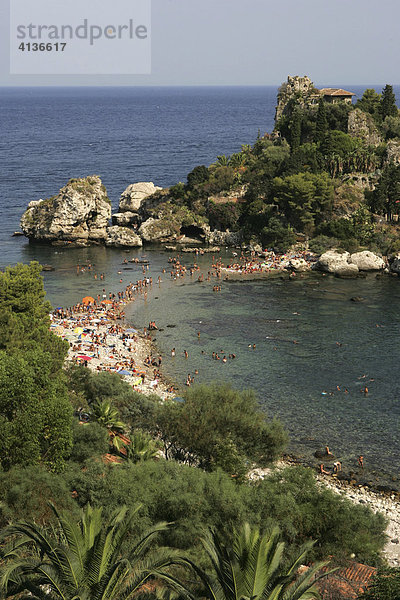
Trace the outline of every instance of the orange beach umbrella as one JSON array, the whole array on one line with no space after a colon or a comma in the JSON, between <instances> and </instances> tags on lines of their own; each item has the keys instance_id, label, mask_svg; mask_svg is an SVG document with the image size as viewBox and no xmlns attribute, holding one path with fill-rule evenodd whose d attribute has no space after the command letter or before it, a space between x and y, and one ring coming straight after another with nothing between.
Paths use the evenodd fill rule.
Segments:
<instances>
[{"instance_id":1,"label":"orange beach umbrella","mask_svg":"<svg viewBox=\"0 0 400 600\"><path fill-rule=\"evenodd\" d=\"M82 299L82 304L86 305L89 304L94 303L94 298L89 296L87 296Z\"/></svg>"}]
</instances>

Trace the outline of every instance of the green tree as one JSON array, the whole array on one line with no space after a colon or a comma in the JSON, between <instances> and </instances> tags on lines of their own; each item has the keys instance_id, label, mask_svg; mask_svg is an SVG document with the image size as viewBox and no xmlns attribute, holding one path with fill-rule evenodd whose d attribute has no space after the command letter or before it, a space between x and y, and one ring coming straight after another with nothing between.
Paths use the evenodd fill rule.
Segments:
<instances>
[{"instance_id":1,"label":"green tree","mask_svg":"<svg viewBox=\"0 0 400 600\"><path fill-rule=\"evenodd\" d=\"M396 100L395 95L393 91L393 87L387 83L382 92L381 100L380 105L380 114L383 122L386 117L394 117L398 116L399 112L396 104Z\"/></svg>"},{"instance_id":2,"label":"green tree","mask_svg":"<svg viewBox=\"0 0 400 600\"><path fill-rule=\"evenodd\" d=\"M279 530L275 527L268 533L262 534L258 528L251 528L247 522L240 528L234 530L232 544L228 543L215 532L210 532L203 540L204 547L211 563L213 572L211 576L201 569L190 560L182 561L191 566L200 579L204 587L204 595L210 600L241 600L245 599L260 600L308 600L321 598L314 583L318 578L318 571L328 563L316 563L302 574L298 575L298 569L304 562L308 551L313 543L307 543L295 560L288 566L283 566L284 543L279 541Z\"/></svg>"},{"instance_id":3,"label":"green tree","mask_svg":"<svg viewBox=\"0 0 400 600\"><path fill-rule=\"evenodd\" d=\"M394 163L389 163L384 168L379 181L375 189L371 192L366 192L366 197L369 207L374 213L381 214L386 214L390 220L394 214L398 214L400 203L400 167L393 164Z\"/></svg>"},{"instance_id":4,"label":"green tree","mask_svg":"<svg viewBox=\"0 0 400 600\"><path fill-rule=\"evenodd\" d=\"M355 107L360 109L365 112L371 114L377 124L380 124L381 120L381 96L374 89L370 88L366 89L361 99L357 100Z\"/></svg>"},{"instance_id":5,"label":"green tree","mask_svg":"<svg viewBox=\"0 0 400 600\"><path fill-rule=\"evenodd\" d=\"M233 230L237 229L237 225L239 216L239 211L236 203L232 202L216 203L210 200L208 208L208 214L210 225L224 231L228 229Z\"/></svg>"},{"instance_id":6,"label":"green tree","mask_svg":"<svg viewBox=\"0 0 400 600\"><path fill-rule=\"evenodd\" d=\"M305 173L301 173L281 178L276 178L273 183L274 202L278 205L279 209L286 217L288 223L298 231L310 234L316 225L320 222L330 213L333 200L333 185L326 173L319 174Z\"/></svg>"},{"instance_id":7,"label":"green tree","mask_svg":"<svg viewBox=\"0 0 400 600\"><path fill-rule=\"evenodd\" d=\"M188 174L187 179L187 185L189 189L194 189L196 185L201 184L209 180L209 171L206 166L202 165L201 166L197 166Z\"/></svg>"},{"instance_id":8,"label":"green tree","mask_svg":"<svg viewBox=\"0 0 400 600\"><path fill-rule=\"evenodd\" d=\"M301 141L302 119L302 114L300 109L296 108L293 112L292 118L290 126L290 141L291 151L294 152L299 148Z\"/></svg>"},{"instance_id":9,"label":"green tree","mask_svg":"<svg viewBox=\"0 0 400 600\"><path fill-rule=\"evenodd\" d=\"M147 553L156 534L165 530L168 524L161 523L146 532L140 539L136 541L131 549L122 553L123 545L132 528L135 515L135 511L128 512L126 508L120 508L105 523L101 508L92 509L89 505L83 511L79 521L67 517L54 509L59 528L49 532L33 523L21 522L9 527L3 532L3 536L12 536L16 538L18 547L3 564L1 581L5 596L10 597L20 593L40 599L87 600L105 600L130 599L137 595L148 580L155 575L161 579L168 580L167 568L173 564L172 554L158 549L156 554Z\"/></svg>"},{"instance_id":10,"label":"green tree","mask_svg":"<svg viewBox=\"0 0 400 600\"><path fill-rule=\"evenodd\" d=\"M50 331L50 304L46 302L40 265L36 263L6 268L0 275L0 464L5 470L16 464L32 465L42 463L53 469L62 469L71 447L71 425L72 413L62 368L69 345Z\"/></svg>"},{"instance_id":11,"label":"green tree","mask_svg":"<svg viewBox=\"0 0 400 600\"><path fill-rule=\"evenodd\" d=\"M295 233L291 227L283 224L282 220L275 216L273 216L268 220L268 225L261 230L260 237L263 247L268 248L272 247L278 251L285 251L287 250L296 243L297 238Z\"/></svg>"},{"instance_id":12,"label":"green tree","mask_svg":"<svg viewBox=\"0 0 400 600\"><path fill-rule=\"evenodd\" d=\"M275 460L283 449L287 438L285 432L278 421L267 421L265 413L261 410L255 393L251 390L237 391L227 384L201 385L189 389L185 394L185 403L166 403L160 406L157 418L157 432L164 444L166 455L192 464L196 464L209 471L221 466L220 454L221 444L229 437L235 445L237 452L241 457L241 463L249 466L253 462L263 465Z\"/></svg>"},{"instance_id":13,"label":"green tree","mask_svg":"<svg viewBox=\"0 0 400 600\"><path fill-rule=\"evenodd\" d=\"M328 128L328 124L326 110L326 105L325 101L321 98L319 102L316 120L316 124L315 141L321 143L324 139Z\"/></svg>"},{"instance_id":14,"label":"green tree","mask_svg":"<svg viewBox=\"0 0 400 600\"><path fill-rule=\"evenodd\" d=\"M16 464L31 465L43 464L52 469L59 470L63 468L70 453L72 441L71 425L72 421L72 408L69 402L63 372L54 373L48 353L39 348L35 351L31 350L18 354L8 354L4 351L0 351L0 462L3 469L9 469Z\"/></svg>"},{"instance_id":15,"label":"green tree","mask_svg":"<svg viewBox=\"0 0 400 600\"><path fill-rule=\"evenodd\" d=\"M43 280L41 276L41 266L36 262L31 262L29 266L20 264L12 267L7 267L5 271L0 273L0 350L6 350L9 354L14 353L18 354L22 351L42 349L47 353L48 360L51 364L51 369L55 374L62 368L68 349L68 343L56 336L49 330L50 326L49 314L52 306L45 300L45 292L43 286Z\"/></svg>"},{"instance_id":16,"label":"green tree","mask_svg":"<svg viewBox=\"0 0 400 600\"><path fill-rule=\"evenodd\" d=\"M396 138L400 138L400 116L387 116L384 121L382 127L383 132L386 140Z\"/></svg>"}]
</instances>

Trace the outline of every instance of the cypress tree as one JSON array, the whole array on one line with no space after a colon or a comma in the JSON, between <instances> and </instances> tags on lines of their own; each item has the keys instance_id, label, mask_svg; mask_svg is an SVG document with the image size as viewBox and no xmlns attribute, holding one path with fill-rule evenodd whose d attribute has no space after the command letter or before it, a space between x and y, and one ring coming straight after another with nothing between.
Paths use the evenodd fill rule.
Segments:
<instances>
[{"instance_id":1,"label":"cypress tree","mask_svg":"<svg viewBox=\"0 0 400 600\"><path fill-rule=\"evenodd\" d=\"M293 112L291 125L290 126L290 144L292 153L296 151L299 147L301 142L301 133L302 119L300 111L297 107Z\"/></svg>"},{"instance_id":2,"label":"cypress tree","mask_svg":"<svg viewBox=\"0 0 400 600\"><path fill-rule=\"evenodd\" d=\"M393 91L393 87L391 85L387 84L383 90L380 105L380 112L383 120L388 116L398 116L398 110L396 104L396 100L395 95Z\"/></svg>"},{"instance_id":3,"label":"cypress tree","mask_svg":"<svg viewBox=\"0 0 400 600\"><path fill-rule=\"evenodd\" d=\"M315 136L316 142L323 142L327 132L328 128L328 123L327 119L325 103L322 97L319 101L319 103L316 121L316 134Z\"/></svg>"}]
</instances>

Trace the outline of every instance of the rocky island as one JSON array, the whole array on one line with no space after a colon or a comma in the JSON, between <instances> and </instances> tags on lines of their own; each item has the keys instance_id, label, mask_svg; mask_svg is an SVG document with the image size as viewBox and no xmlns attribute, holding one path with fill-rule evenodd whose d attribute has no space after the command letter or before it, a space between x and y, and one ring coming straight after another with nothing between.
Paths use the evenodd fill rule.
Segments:
<instances>
[{"instance_id":1,"label":"rocky island","mask_svg":"<svg viewBox=\"0 0 400 600\"><path fill-rule=\"evenodd\" d=\"M316 268L337 275L350 276L366 270L384 270L390 263L393 273L399 273L400 232L397 188L400 183L400 119L392 87L388 84L381 95L370 89L354 105L352 92L334 88L317 89L309 77L290 77L278 90L274 132L258 137L253 146L243 145L240 151L230 156L221 155L209 166L199 165L188 174L187 181L164 189L148 181L130 184L121 195L117 212L113 214L106 189L98 176L70 180L53 198L31 202L21 220L22 231L30 240L60 245L80 246L95 244L117 247L138 247L150 243L176 244L193 247L204 245L246 246L260 255L267 248L279 252L306 250L320 257Z\"/></svg>"}]
</instances>

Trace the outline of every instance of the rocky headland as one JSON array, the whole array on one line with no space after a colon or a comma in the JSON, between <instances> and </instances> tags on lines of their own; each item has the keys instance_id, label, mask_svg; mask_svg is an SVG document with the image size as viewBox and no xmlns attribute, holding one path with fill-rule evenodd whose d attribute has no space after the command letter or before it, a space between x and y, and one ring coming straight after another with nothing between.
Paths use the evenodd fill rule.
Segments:
<instances>
[{"instance_id":1,"label":"rocky headland","mask_svg":"<svg viewBox=\"0 0 400 600\"><path fill-rule=\"evenodd\" d=\"M212 230L205 220L198 218L183 207L177 206L169 201L168 192L150 182L140 182L129 185L121 195L117 212L112 214L111 205L106 189L99 176L94 175L84 178L72 179L54 196L45 200L31 201L21 219L21 227L23 234L33 242L44 242L53 245L85 246L93 244L103 244L110 247L139 247L146 243L159 243L176 242L182 244L219 244L234 245L240 242L240 234L224 231Z\"/></svg>"}]
</instances>

